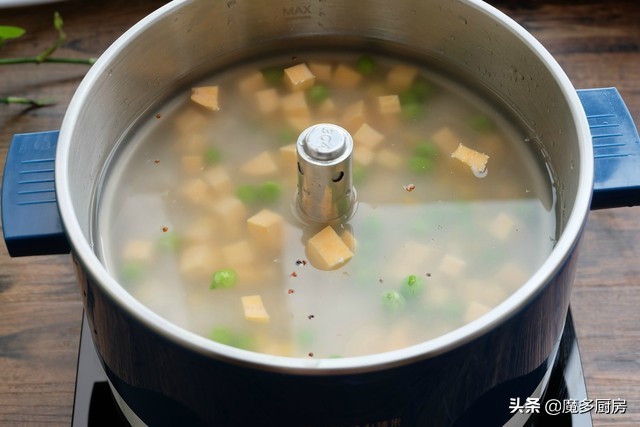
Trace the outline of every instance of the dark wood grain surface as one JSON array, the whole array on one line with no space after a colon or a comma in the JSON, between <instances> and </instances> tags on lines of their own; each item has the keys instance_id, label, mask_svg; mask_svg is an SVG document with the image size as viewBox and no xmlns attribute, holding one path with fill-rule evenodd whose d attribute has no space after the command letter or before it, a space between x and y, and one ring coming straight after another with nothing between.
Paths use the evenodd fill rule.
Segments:
<instances>
[{"instance_id":1,"label":"dark wood grain surface","mask_svg":"<svg viewBox=\"0 0 640 427\"><path fill-rule=\"evenodd\" d=\"M0 243L0 426L70 425L82 307L69 256L49 256L20 259L10 259L4 246ZM594 426L640 426L640 261L640 208L623 208L592 212L581 249L578 277L573 288L572 305L589 397L593 399L625 399L628 406L625 414L593 414ZM559 62L577 88L617 86L633 115L640 123L640 3L633 1L502 1L492 2L537 37ZM119 35L144 16L164 3L159 1L95 1L65 2L25 8L0 9L0 25L15 25L28 29L25 37L0 47L0 58L36 55L57 38L52 22L55 9L63 15L68 40L56 55L74 57L99 56ZM37 98L52 97L58 101L54 106L38 109L0 104L0 169L3 165L12 134L58 129L69 101L88 67L82 65L26 64L0 67L0 98L11 95Z\"/></svg>"}]
</instances>

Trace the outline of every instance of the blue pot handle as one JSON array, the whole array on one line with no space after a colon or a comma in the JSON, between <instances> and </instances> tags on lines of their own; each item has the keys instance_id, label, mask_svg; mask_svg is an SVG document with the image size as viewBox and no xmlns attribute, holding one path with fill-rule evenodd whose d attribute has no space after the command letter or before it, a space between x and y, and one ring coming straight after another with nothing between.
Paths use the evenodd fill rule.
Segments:
<instances>
[{"instance_id":1,"label":"blue pot handle","mask_svg":"<svg viewBox=\"0 0 640 427\"><path fill-rule=\"evenodd\" d=\"M11 257L35 255L69 253L70 247L59 214L55 195L54 176L54 163L58 131L14 135L8 154L3 177L2 194L2 221L5 242ZM577 90L586 113L593 138L595 161L595 180L591 209L597 209L640 205L640 151L640 139L632 119L618 91L614 88Z\"/></svg>"},{"instance_id":2,"label":"blue pot handle","mask_svg":"<svg viewBox=\"0 0 640 427\"><path fill-rule=\"evenodd\" d=\"M4 170L1 196L2 204L2 225L5 243L11 257L69 253L70 246L65 234L58 210L54 181L54 168L58 131L43 132L15 135L9 149Z\"/></svg>"},{"instance_id":3,"label":"blue pot handle","mask_svg":"<svg viewBox=\"0 0 640 427\"><path fill-rule=\"evenodd\" d=\"M577 90L580 100L585 110L592 136L595 165L594 188L591 206L591 210L628 206L640 205L640 139L632 118L625 104L616 88Z\"/></svg>"}]
</instances>

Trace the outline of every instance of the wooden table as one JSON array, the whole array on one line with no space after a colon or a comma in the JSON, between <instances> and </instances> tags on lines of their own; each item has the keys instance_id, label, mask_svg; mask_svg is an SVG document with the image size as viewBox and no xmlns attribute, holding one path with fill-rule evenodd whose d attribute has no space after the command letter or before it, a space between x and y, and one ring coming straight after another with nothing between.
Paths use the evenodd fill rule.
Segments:
<instances>
[{"instance_id":1,"label":"wooden table","mask_svg":"<svg viewBox=\"0 0 640 427\"><path fill-rule=\"evenodd\" d=\"M4 245L0 244L0 425L69 425L71 420L82 307L69 256L49 256L19 259L9 259ZM640 249L640 208L622 208L591 213L581 250L579 272L573 289L572 305L589 395L593 399L626 399L628 407L625 414L610 415L592 413L595 426L640 426ZM640 119L640 4L633 0L576 2L562 1L502 0L496 5L535 35L557 59L577 88L616 86L623 95L633 116ZM28 29L25 36L0 48L0 57L36 56L57 37L52 22L54 10L61 11L68 39L56 56L83 57L98 56L124 31L148 13L162 5L161 1L96 0L77 3L66 2L34 7L0 10L0 25L14 25ZM2 169L12 134L55 129L59 128L69 100L87 69L84 65L43 64L0 66L0 97L11 95L38 98L52 96L58 101L54 106L38 109L0 104L0 165Z\"/></svg>"}]
</instances>

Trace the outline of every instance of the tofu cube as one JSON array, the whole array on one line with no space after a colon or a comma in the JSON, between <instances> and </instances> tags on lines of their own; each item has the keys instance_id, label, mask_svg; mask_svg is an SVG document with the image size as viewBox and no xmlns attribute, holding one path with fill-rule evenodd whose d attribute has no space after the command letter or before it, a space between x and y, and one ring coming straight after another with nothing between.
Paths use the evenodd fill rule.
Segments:
<instances>
[{"instance_id":1,"label":"tofu cube","mask_svg":"<svg viewBox=\"0 0 640 427\"><path fill-rule=\"evenodd\" d=\"M186 173L190 175L194 175L201 171L204 163L201 155L194 155L188 154L190 155L183 155L181 158L181 162L182 170L186 172Z\"/></svg>"},{"instance_id":2,"label":"tofu cube","mask_svg":"<svg viewBox=\"0 0 640 427\"><path fill-rule=\"evenodd\" d=\"M219 167L212 167L207 169L202 175L203 180L206 182L213 191L216 196L229 195L232 191L232 181L229 175L223 167L217 166Z\"/></svg>"},{"instance_id":3,"label":"tofu cube","mask_svg":"<svg viewBox=\"0 0 640 427\"><path fill-rule=\"evenodd\" d=\"M298 171L297 166L297 148L295 143L284 146L279 149L280 157L280 168L287 180L292 182L296 180Z\"/></svg>"},{"instance_id":4,"label":"tofu cube","mask_svg":"<svg viewBox=\"0 0 640 427\"><path fill-rule=\"evenodd\" d=\"M401 246L396 252L391 263L398 275L398 278L403 278L410 274L420 274L427 271L433 263L432 262L434 256L437 252L433 247L416 241L410 240Z\"/></svg>"},{"instance_id":5,"label":"tofu cube","mask_svg":"<svg viewBox=\"0 0 640 427\"><path fill-rule=\"evenodd\" d=\"M304 92L296 92L286 95L281 98L281 105L284 112L288 115L309 115L309 110L308 106Z\"/></svg>"},{"instance_id":6,"label":"tofu cube","mask_svg":"<svg viewBox=\"0 0 640 427\"><path fill-rule=\"evenodd\" d=\"M180 271L187 279L196 280L209 280L212 274L220 265L220 253L212 247L209 243L199 243L188 246L182 251L179 262L179 267Z\"/></svg>"},{"instance_id":7,"label":"tofu cube","mask_svg":"<svg viewBox=\"0 0 640 427\"><path fill-rule=\"evenodd\" d=\"M220 110L218 99L218 94L219 90L218 86L206 86L204 87L196 87L192 88L191 100L209 110L216 111Z\"/></svg>"},{"instance_id":8,"label":"tofu cube","mask_svg":"<svg viewBox=\"0 0 640 427\"><path fill-rule=\"evenodd\" d=\"M363 123L353 135L353 138L356 145L364 146L370 149L374 149L384 140L385 136L373 128L367 123Z\"/></svg>"},{"instance_id":9,"label":"tofu cube","mask_svg":"<svg viewBox=\"0 0 640 427\"><path fill-rule=\"evenodd\" d=\"M334 101L330 98L327 98L318 106L317 111L319 115L323 117L328 117L333 116L337 113L337 108Z\"/></svg>"},{"instance_id":10,"label":"tofu cube","mask_svg":"<svg viewBox=\"0 0 640 427\"><path fill-rule=\"evenodd\" d=\"M267 89L261 90L255 93L255 97L257 106L259 111L264 114L269 114L277 111L280 105L280 99L276 89L274 88Z\"/></svg>"},{"instance_id":11,"label":"tofu cube","mask_svg":"<svg viewBox=\"0 0 640 427\"><path fill-rule=\"evenodd\" d=\"M239 268L252 265L255 261L255 255L253 247L247 240L241 240L234 243L223 246L222 250L222 254L226 264L234 268Z\"/></svg>"},{"instance_id":12,"label":"tofu cube","mask_svg":"<svg viewBox=\"0 0 640 427\"><path fill-rule=\"evenodd\" d=\"M179 113L172 122L172 124L175 128L177 135L202 135L201 132L210 121L210 118L202 108L194 106L194 108L188 108Z\"/></svg>"},{"instance_id":13,"label":"tofu cube","mask_svg":"<svg viewBox=\"0 0 640 427\"><path fill-rule=\"evenodd\" d=\"M394 91L399 92L405 91L411 87L418 72L417 68L413 67L403 64L397 64L391 69L387 75L387 83Z\"/></svg>"},{"instance_id":14,"label":"tofu cube","mask_svg":"<svg viewBox=\"0 0 640 427\"><path fill-rule=\"evenodd\" d=\"M283 246L284 224L283 217L276 213L268 209L263 209L247 220L247 228L249 234L255 242L261 246L272 249L279 249Z\"/></svg>"},{"instance_id":15,"label":"tofu cube","mask_svg":"<svg viewBox=\"0 0 640 427\"><path fill-rule=\"evenodd\" d=\"M466 268L466 262L463 260L454 256L447 254L443 258L440 264L439 269L442 273L452 278L457 278L461 276L464 272Z\"/></svg>"},{"instance_id":16,"label":"tofu cube","mask_svg":"<svg viewBox=\"0 0 640 427\"><path fill-rule=\"evenodd\" d=\"M342 240L349 249L353 252L356 250L358 243L355 237L351 231L350 229L345 229L341 234L340 236Z\"/></svg>"},{"instance_id":17,"label":"tofu cube","mask_svg":"<svg viewBox=\"0 0 640 427\"><path fill-rule=\"evenodd\" d=\"M307 256L314 267L323 270L331 270L339 268L346 263L353 257L353 253L331 226L329 225L309 239L307 243Z\"/></svg>"},{"instance_id":18,"label":"tofu cube","mask_svg":"<svg viewBox=\"0 0 640 427\"><path fill-rule=\"evenodd\" d=\"M351 89L355 88L361 83L362 75L352 68L344 64L339 64L333 74L331 85L335 87L341 89Z\"/></svg>"},{"instance_id":19,"label":"tofu cube","mask_svg":"<svg viewBox=\"0 0 640 427\"><path fill-rule=\"evenodd\" d=\"M185 182L185 183L180 189L181 193L186 199L195 204L201 204L209 199L209 186L200 178L195 178Z\"/></svg>"},{"instance_id":20,"label":"tofu cube","mask_svg":"<svg viewBox=\"0 0 640 427\"><path fill-rule=\"evenodd\" d=\"M266 82L263 75L260 71L253 71L245 77L240 80L238 84L239 89L243 94L248 96L257 92L265 88L266 86Z\"/></svg>"},{"instance_id":21,"label":"tofu cube","mask_svg":"<svg viewBox=\"0 0 640 427\"><path fill-rule=\"evenodd\" d=\"M503 212L502 212L493 220L489 227L489 231L492 235L498 239L503 241L507 239L513 229L514 229L515 223L511 217Z\"/></svg>"},{"instance_id":22,"label":"tofu cube","mask_svg":"<svg viewBox=\"0 0 640 427\"><path fill-rule=\"evenodd\" d=\"M342 120L343 127L350 132L355 132L365 122L366 114L365 108L365 104L363 100L359 100L348 106L346 108L343 115Z\"/></svg>"},{"instance_id":23,"label":"tofu cube","mask_svg":"<svg viewBox=\"0 0 640 427\"><path fill-rule=\"evenodd\" d=\"M364 146L355 146L353 152L353 159L354 163L360 166L369 166L373 161L375 157L375 153L370 149Z\"/></svg>"},{"instance_id":24,"label":"tofu cube","mask_svg":"<svg viewBox=\"0 0 640 427\"><path fill-rule=\"evenodd\" d=\"M301 132L311 126L313 122L310 114L307 112L306 114L300 113L295 114L287 117L287 123L294 129L299 132Z\"/></svg>"},{"instance_id":25,"label":"tofu cube","mask_svg":"<svg viewBox=\"0 0 640 427\"><path fill-rule=\"evenodd\" d=\"M377 100L378 100L378 108L380 113L385 115L392 114L400 113L401 109L400 101L398 95L387 95L383 96L379 96Z\"/></svg>"},{"instance_id":26,"label":"tofu cube","mask_svg":"<svg viewBox=\"0 0 640 427\"><path fill-rule=\"evenodd\" d=\"M443 127L431 136L434 143L438 145L443 152L448 153L453 152L460 143L460 138L448 127Z\"/></svg>"},{"instance_id":27,"label":"tofu cube","mask_svg":"<svg viewBox=\"0 0 640 427\"><path fill-rule=\"evenodd\" d=\"M210 205L212 211L222 226L223 230L227 236L236 236L240 234L243 229L247 214L245 205L237 198L230 196L221 199L212 201Z\"/></svg>"},{"instance_id":28,"label":"tofu cube","mask_svg":"<svg viewBox=\"0 0 640 427\"><path fill-rule=\"evenodd\" d=\"M186 241L195 242L209 242L216 238L219 231L219 223L214 216L208 214L199 217L188 226L183 235Z\"/></svg>"},{"instance_id":29,"label":"tofu cube","mask_svg":"<svg viewBox=\"0 0 640 427\"><path fill-rule=\"evenodd\" d=\"M315 82L315 76L304 62L285 69L284 73L286 85L293 91L303 91L311 87Z\"/></svg>"},{"instance_id":30,"label":"tofu cube","mask_svg":"<svg viewBox=\"0 0 640 427\"><path fill-rule=\"evenodd\" d=\"M481 173L485 172L489 156L467 147L460 143L457 148L451 155L452 158L456 158L469 166L473 172Z\"/></svg>"},{"instance_id":31,"label":"tofu cube","mask_svg":"<svg viewBox=\"0 0 640 427\"><path fill-rule=\"evenodd\" d=\"M403 161L401 157L393 151L385 148L380 150L375 157L375 162L384 168L392 170L400 168L403 164Z\"/></svg>"},{"instance_id":32,"label":"tofu cube","mask_svg":"<svg viewBox=\"0 0 640 427\"><path fill-rule=\"evenodd\" d=\"M316 81L327 83L331 81L332 73L332 66L330 63L316 62L310 62L308 66L312 74L316 77Z\"/></svg>"},{"instance_id":33,"label":"tofu cube","mask_svg":"<svg viewBox=\"0 0 640 427\"><path fill-rule=\"evenodd\" d=\"M467 324L468 323L476 319L489 312L490 308L485 305L475 301L471 301L469 304L465 313L464 320Z\"/></svg>"},{"instance_id":34,"label":"tofu cube","mask_svg":"<svg viewBox=\"0 0 640 427\"><path fill-rule=\"evenodd\" d=\"M274 175L278 172L278 165L270 152L266 150L245 162L240 168L241 172L250 176L263 177Z\"/></svg>"},{"instance_id":35,"label":"tofu cube","mask_svg":"<svg viewBox=\"0 0 640 427\"><path fill-rule=\"evenodd\" d=\"M260 295L250 295L248 296L242 296L241 300L244 312L245 319L253 322L264 323L269 323L270 317L263 303L262 299Z\"/></svg>"},{"instance_id":36,"label":"tofu cube","mask_svg":"<svg viewBox=\"0 0 640 427\"><path fill-rule=\"evenodd\" d=\"M519 286L525 283L529 279L529 275L519 266L512 262L508 262L497 272L496 276L499 281L503 283L508 284L511 286Z\"/></svg>"},{"instance_id":37,"label":"tofu cube","mask_svg":"<svg viewBox=\"0 0 640 427\"><path fill-rule=\"evenodd\" d=\"M154 246L152 242L148 240L142 240L136 239L128 242L125 246L122 253L122 258L124 261L128 261L149 262L153 256L154 252Z\"/></svg>"},{"instance_id":38,"label":"tofu cube","mask_svg":"<svg viewBox=\"0 0 640 427\"><path fill-rule=\"evenodd\" d=\"M185 154L196 155L200 155L205 150L207 143L207 139L203 133L197 132L185 131L186 135L178 140L177 141L176 148L181 152Z\"/></svg>"}]
</instances>

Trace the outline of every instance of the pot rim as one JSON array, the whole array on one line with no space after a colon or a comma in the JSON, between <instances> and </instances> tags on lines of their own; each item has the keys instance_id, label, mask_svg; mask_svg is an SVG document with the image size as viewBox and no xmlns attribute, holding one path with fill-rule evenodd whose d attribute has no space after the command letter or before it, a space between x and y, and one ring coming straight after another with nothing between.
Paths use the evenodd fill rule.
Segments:
<instances>
[{"instance_id":1,"label":"pot rim","mask_svg":"<svg viewBox=\"0 0 640 427\"><path fill-rule=\"evenodd\" d=\"M243 350L218 343L196 334L174 324L147 308L124 289L109 274L97 256L88 240L84 238L82 229L75 213L69 187L68 161L72 146L72 137L84 104L89 100L90 88L97 83L97 78L107 70L126 45L128 40L139 35L165 15L173 12L193 0L177 0L161 7L134 25L111 45L91 68L73 96L61 126L56 156L55 179L60 214L73 252L86 272L108 296L129 314L150 329L183 347L216 359L264 370L310 375L319 375L375 371L400 366L448 352L491 330L528 303L531 298L544 287L561 268L579 241L590 207L593 185L594 168L593 151L588 123L576 91L561 67L539 41L512 19L492 6L478 0L458 0L463 4L489 16L527 46L553 76L569 107L576 129L580 158L576 168L579 172L577 194L570 214L562 233L550 255L530 279L495 308L479 318L455 330L428 341L393 351L362 356L329 359L315 358L296 358L270 355Z\"/></svg>"}]
</instances>

